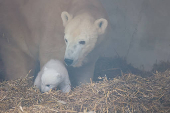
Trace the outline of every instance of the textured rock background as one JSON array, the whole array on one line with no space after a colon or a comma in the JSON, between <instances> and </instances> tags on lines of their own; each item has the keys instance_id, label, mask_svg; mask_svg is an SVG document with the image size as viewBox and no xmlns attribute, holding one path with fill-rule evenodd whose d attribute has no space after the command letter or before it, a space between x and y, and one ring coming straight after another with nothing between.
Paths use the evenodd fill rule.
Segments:
<instances>
[{"instance_id":1,"label":"textured rock background","mask_svg":"<svg viewBox=\"0 0 170 113\"><path fill-rule=\"evenodd\" d=\"M151 70L154 63L158 63L161 61L165 61L170 60L170 9L169 4L170 6L170 1L168 0L114 0L100 0L103 4L107 11L108 15L109 15L113 30L113 35L112 33L113 41L113 47L117 52L116 54L114 51L114 55L119 54L119 56L124 57L126 58L128 63L130 63L134 66L139 68L143 70Z\"/></svg>"}]
</instances>

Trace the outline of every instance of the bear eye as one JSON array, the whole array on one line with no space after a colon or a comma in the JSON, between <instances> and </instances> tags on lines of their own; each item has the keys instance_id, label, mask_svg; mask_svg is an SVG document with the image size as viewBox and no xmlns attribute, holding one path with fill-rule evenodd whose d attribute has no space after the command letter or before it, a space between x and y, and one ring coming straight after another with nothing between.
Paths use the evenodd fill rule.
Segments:
<instances>
[{"instance_id":1,"label":"bear eye","mask_svg":"<svg viewBox=\"0 0 170 113\"><path fill-rule=\"evenodd\" d=\"M65 40L66 44L68 42L66 38Z\"/></svg>"},{"instance_id":2,"label":"bear eye","mask_svg":"<svg viewBox=\"0 0 170 113\"><path fill-rule=\"evenodd\" d=\"M47 86L46 84L46 87L50 87L49 83Z\"/></svg>"},{"instance_id":3,"label":"bear eye","mask_svg":"<svg viewBox=\"0 0 170 113\"><path fill-rule=\"evenodd\" d=\"M79 45L80 44L84 45L85 43L85 41L79 41Z\"/></svg>"}]
</instances>

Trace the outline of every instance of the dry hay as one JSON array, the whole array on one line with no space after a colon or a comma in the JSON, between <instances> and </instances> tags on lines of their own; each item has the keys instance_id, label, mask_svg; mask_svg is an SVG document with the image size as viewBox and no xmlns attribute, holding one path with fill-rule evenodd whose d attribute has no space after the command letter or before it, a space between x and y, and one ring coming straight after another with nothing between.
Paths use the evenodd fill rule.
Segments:
<instances>
[{"instance_id":1,"label":"dry hay","mask_svg":"<svg viewBox=\"0 0 170 113\"><path fill-rule=\"evenodd\" d=\"M113 80L109 80L105 77L102 82L94 83L93 82L86 84L82 84L81 86L77 87L72 91L66 94L64 94L60 91L53 90L49 92L45 93L40 93L36 88L32 87L32 78L28 78L11 81L5 81L0 84L0 112L15 113L33 113L37 112L42 113L46 113L50 112L51 113L55 112L66 113L84 113L88 112L93 113L88 111L94 111L98 113L152 113L150 112L157 113L166 113L170 112L170 70L165 72L161 73L156 72L152 77L147 78L143 78L139 76L132 74L122 74L122 76Z\"/></svg>"}]
</instances>

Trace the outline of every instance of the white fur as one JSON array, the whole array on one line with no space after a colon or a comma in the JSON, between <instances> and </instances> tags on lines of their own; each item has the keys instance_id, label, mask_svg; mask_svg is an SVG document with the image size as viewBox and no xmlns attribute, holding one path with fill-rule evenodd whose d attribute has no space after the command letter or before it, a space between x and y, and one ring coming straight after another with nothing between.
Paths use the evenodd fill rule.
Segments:
<instances>
[{"instance_id":1,"label":"white fur","mask_svg":"<svg viewBox=\"0 0 170 113\"><path fill-rule=\"evenodd\" d=\"M34 82L34 86L35 86L41 90L41 92L46 92L58 86L61 91L62 89L62 92L69 92L71 88L71 84L69 78L67 70L63 64L60 61L52 59L51 60L47 62L38 74L38 76L36 78Z\"/></svg>"},{"instance_id":2,"label":"white fur","mask_svg":"<svg viewBox=\"0 0 170 113\"><path fill-rule=\"evenodd\" d=\"M66 12L62 12L61 16L63 21L63 24L65 28L65 37L64 35L65 40L67 40L66 44L65 59L71 59L73 60L73 64L72 62L71 66L76 67L81 67L84 62L86 57L94 48L98 39L99 35L100 35L104 34L106 29L108 25L108 21L105 19L101 18L96 20L88 14L83 14L73 18L71 17L73 16ZM79 44L79 41L85 41L85 44Z\"/></svg>"}]
</instances>

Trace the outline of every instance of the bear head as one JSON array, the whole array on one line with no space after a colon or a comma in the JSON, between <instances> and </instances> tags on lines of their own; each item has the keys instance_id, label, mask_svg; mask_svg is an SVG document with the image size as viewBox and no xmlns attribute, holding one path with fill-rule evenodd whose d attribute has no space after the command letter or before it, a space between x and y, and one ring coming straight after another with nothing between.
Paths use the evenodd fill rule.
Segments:
<instances>
[{"instance_id":1,"label":"bear head","mask_svg":"<svg viewBox=\"0 0 170 113\"><path fill-rule=\"evenodd\" d=\"M69 13L64 11L65 12L62 12L61 16L63 23L64 28L65 26L65 34L64 39L66 44L65 57L64 57L66 65L75 67L79 67L83 65L82 64L86 62L86 56L93 50L95 46L99 36L105 33L105 31L108 25L108 21L106 19L102 18L97 19L97 20L93 18L94 17L88 14L82 14L74 17L70 14Z\"/></svg>"},{"instance_id":2,"label":"bear head","mask_svg":"<svg viewBox=\"0 0 170 113\"><path fill-rule=\"evenodd\" d=\"M49 69L45 67L42 74L41 79L41 92L45 92L49 91L49 90L54 88L58 86L62 81L62 75L59 75L61 74L56 71L57 70L51 69Z\"/></svg>"}]
</instances>

